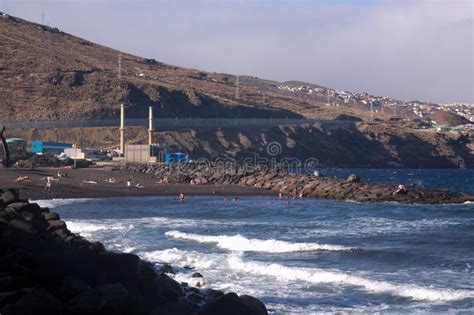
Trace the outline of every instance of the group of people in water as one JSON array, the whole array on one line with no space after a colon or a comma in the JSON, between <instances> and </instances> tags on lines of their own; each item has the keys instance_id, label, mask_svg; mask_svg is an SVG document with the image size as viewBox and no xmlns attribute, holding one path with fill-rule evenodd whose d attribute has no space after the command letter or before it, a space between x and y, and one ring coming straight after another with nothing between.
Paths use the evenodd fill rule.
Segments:
<instances>
[{"instance_id":1,"label":"group of people in water","mask_svg":"<svg viewBox=\"0 0 474 315\"><path fill-rule=\"evenodd\" d=\"M293 191L293 199L299 198L303 198L304 196L302 191L299 191L296 187ZM284 199L283 191L280 189L278 193L278 199Z\"/></svg>"}]
</instances>

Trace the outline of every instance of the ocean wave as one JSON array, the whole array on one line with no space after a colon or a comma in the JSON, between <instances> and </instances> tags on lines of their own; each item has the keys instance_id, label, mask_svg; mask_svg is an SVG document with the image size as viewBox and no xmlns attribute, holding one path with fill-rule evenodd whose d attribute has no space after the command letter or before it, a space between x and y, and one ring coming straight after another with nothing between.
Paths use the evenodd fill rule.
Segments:
<instances>
[{"instance_id":1,"label":"ocean wave","mask_svg":"<svg viewBox=\"0 0 474 315\"><path fill-rule=\"evenodd\" d=\"M233 269L250 273L255 275L275 277L281 281L302 281L314 284L322 284L326 283L335 284L349 285L363 288L367 291L379 294L387 294L416 300L431 301L431 302L461 300L474 297L474 292L467 290L440 289L426 288L410 284L393 284L388 282L368 279L358 276L354 276L341 272L316 269L287 267L279 264L268 264L250 261L248 262L243 261L240 256L233 255L228 258L229 266Z\"/></svg>"},{"instance_id":2,"label":"ocean wave","mask_svg":"<svg viewBox=\"0 0 474 315\"><path fill-rule=\"evenodd\" d=\"M89 237L93 236L96 232L111 231L118 231L125 232L135 227L133 224L114 223L106 221L93 222L89 221L66 221L68 229L72 232L80 235L84 237Z\"/></svg>"},{"instance_id":3,"label":"ocean wave","mask_svg":"<svg viewBox=\"0 0 474 315\"><path fill-rule=\"evenodd\" d=\"M70 204L87 202L95 200L96 199L88 198L70 198L68 199L52 199L46 200L48 199L42 200L30 200L31 203L36 203L40 206L42 207L46 207L50 209L53 209L57 207Z\"/></svg>"},{"instance_id":4,"label":"ocean wave","mask_svg":"<svg viewBox=\"0 0 474 315\"><path fill-rule=\"evenodd\" d=\"M419 301L438 302L461 300L468 298L474 298L474 291L423 287L412 284L396 284L384 281L368 279L362 276L354 276L338 270L327 270L315 268L290 267L274 263L267 263L252 261L244 261L240 253L222 254L205 254L193 251L185 251L174 248L169 249L140 253L140 257L157 262L164 262L181 267L190 266L200 269L208 269L221 274L227 274L231 271L239 273L239 281L244 281L244 277L249 277L255 282L255 276L268 277L260 280L269 286L272 278L282 282L299 283L340 285L358 287L375 294L385 294Z\"/></svg>"},{"instance_id":5,"label":"ocean wave","mask_svg":"<svg viewBox=\"0 0 474 315\"><path fill-rule=\"evenodd\" d=\"M292 243L284 241L272 239L265 240L255 239L248 239L241 235L228 236L224 235L220 235L216 236L192 234L173 230L165 233L165 235L178 239L181 239L195 241L201 243L216 243L219 248L235 251L251 251L256 252L279 253L322 250L329 251L347 251L355 248L336 245L321 244L315 243Z\"/></svg>"},{"instance_id":6,"label":"ocean wave","mask_svg":"<svg viewBox=\"0 0 474 315\"><path fill-rule=\"evenodd\" d=\"M139 256L147 260L154 262L168 263L174 265L182 267L191 266L197 268L205 269L210 268L218 268L226 263L226 256L221 255L217 254L204 254L193 251L183 251L176 248L170 248L172 249L159 250L148 252L143 252L139 253Z\"/></svg>"},{"instance_id":7,"label":"ocean wave","mask_svg":"<svg viewBox=\"0 0 474 315\"><path fill-rule=\"evenodd\" d=\"M369 217L363 217L359 218L354 218L350 219L345 222L339 222L332 220L323 221L311 220L304 224L312 229L301 229L296 228L288 232L301 237L308 235L312 237L316 235L325 236L330 236L347 237L365 235L381 235L404 234L411 234L416 232L431 231L435 229L443 229L449 226L459 226L465 224L464 218L440 218L412 220L402 220L385 218Z\"/></svg>"}]
</instances>

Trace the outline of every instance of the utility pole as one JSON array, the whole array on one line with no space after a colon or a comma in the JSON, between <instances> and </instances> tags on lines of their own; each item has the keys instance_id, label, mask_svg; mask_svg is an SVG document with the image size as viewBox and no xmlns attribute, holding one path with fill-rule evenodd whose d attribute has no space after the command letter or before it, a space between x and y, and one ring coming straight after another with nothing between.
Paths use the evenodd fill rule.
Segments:
<instances>
[{"instance_id":1,"label":"utility pole","mask_svg":"<svg viewBox=\"0 0 474 315\"><path fill-rule=\"evenodd\" d=\"M236 79L236 86L235 97L238 101L239 97L239 77L237 74Z\"/></svg>"},{"instance_id":2,"label":"utility pole","mask_svg":"<svg viewBox=\"0 0 474 315\"><path fill-rule=\"evenodd\" d=\"M51 63L51 67L53 67L54 63L53 56L53 49L52 38L51 29L48 29L48 33L49 49L49 55ZM49 24L48 27L50 27Z\"/></svg>"},{"instance_id":3,"label":"utility pole","mask_svg":"<svg viewBox=\"0 0 474 315\"><path fill-rule=\"evenodd\" d=\"M118 76L119 84L121 83L121 79L122 63L122 55L120 51L119 53L118 68Z\"/></svg>"},{"instance_id":4,"label":"utility pole","mask_svg":"<svg viewBox=\"0 0 474 315\"><path fill-rule=\"evenodd\" d=\"M374 119L373 115L374 117L373 112L373 103L371 100L370 105L370 109L371 115L370 122L373 122L373 117Z\"/></svg>"},{"instance_id":5,"label":"utility pole","mask_svg":"<svg viewBox=\"0 0 474 315\"><path fill-rule=\"evenodd\" d=\"M75 143L73 144L74 152L74 164L73 168L76 169L77 165L77 144Z\"/></svg>"}]
</instances>

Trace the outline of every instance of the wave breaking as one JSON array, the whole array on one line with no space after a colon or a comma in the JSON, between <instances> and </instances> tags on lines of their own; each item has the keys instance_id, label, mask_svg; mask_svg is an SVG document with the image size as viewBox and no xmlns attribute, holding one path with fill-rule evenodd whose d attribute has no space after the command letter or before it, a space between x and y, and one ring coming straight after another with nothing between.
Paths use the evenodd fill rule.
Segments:
<instances>
[{"instance_id":1,"label":"wave breaking","mask_svg":"<svg viewBox=\"0 0 474 315\"><path fill-rule=\"evenodd\" d=\"M189 240L201 243L215 243L220 248L232 251L239 251L243 252L250 251L256 252L279 253L306 251L316 251L320 250L329 251L347 251L355 248L336 245L332 245L315 243L294 243L272 239L265 240L255 239L249 239L241 235L236 235L232 236L222 235L215 236L209 235L203 235L180 232L180 231L173 230L165 233L165 235L177 239Z\"/></svg>"}]
</instances>

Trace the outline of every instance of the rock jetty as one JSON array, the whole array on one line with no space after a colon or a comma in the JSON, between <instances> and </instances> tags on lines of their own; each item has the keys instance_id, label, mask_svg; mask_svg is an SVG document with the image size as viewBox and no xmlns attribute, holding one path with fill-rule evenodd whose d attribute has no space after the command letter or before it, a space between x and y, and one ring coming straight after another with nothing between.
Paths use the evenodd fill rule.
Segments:
<instances>
[{"instance_id":1,"label":"rock jetty","mask_svg":"<svg viewBox=\"0 0 474 315\"><path fill-rule=\"evenodd\" d=\"M467 201L474 201L474 197L463 193L445 189L428 188L416 185L407 186L396 184L383 184L367 182L363 182L356 173L345 179L330 177L291 173L274 169L270 169L264 166L256 166L229 164L225 165L190 163L185 164L130 164L125 167L131 171L151 174L157 177L160 181L172 184L229 185L251 186L270 190L287 195L323 199L350 200L360 202L396 202L410 204L434 204L463 203Z\"/></svg>"},{"instance_id":2,"label":"rock jetty","mask_svg":"<svg viewBox=\"0 0 474 315\"><path fill-rule=\"evenodd\" d=\"M154 265L141 259L134 254L108 252L101 243L89 241L69 231L65 223L58 214L19 198L18 191L12 189L0 192L0 313L5 315L26 314L46 314L50 315L63 314L79 315L88 314L190 314L202 315L223 314L239 315L250 314L268 314L264 304L253 297L228 293L210 289L200 289L176 282L162 271L157 271Z\"/></svg>"}]
</instances>

